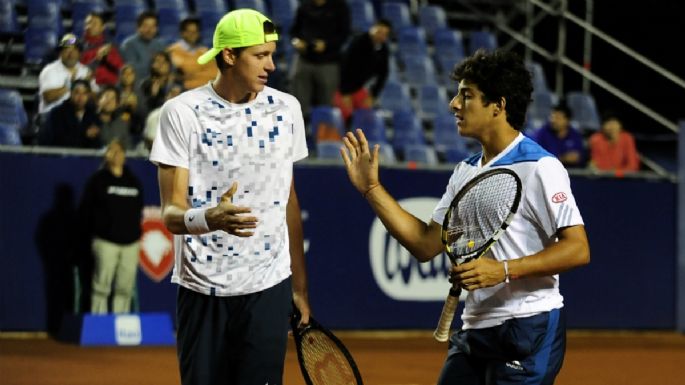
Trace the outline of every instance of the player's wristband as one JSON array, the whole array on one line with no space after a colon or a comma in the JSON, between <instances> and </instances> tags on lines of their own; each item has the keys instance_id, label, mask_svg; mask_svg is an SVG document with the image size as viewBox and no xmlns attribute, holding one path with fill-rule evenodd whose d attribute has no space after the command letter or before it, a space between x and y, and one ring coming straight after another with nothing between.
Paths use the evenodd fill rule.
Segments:
<instances>
[{"instance_id":1,"label":"player's wristband","mask_svg":"<svg viewBox=\"0 0 685 385\"><path fill-rule=\"evenodd\" d=\"M200 234L210 232L205 216L206 208L193 208L186 211L184 215L184 222L188 232L191 234Z\"/></svg>"},{"instance_id":2,"label":"player's wristband","mask_svg":"<svg viewBox=\"0 0 685 385\"><path fill-rule=\"evenodd\" d=\"M503 261L504 268L505 274L505 283L509 283L510 282L510 278L508 266L508 261L504 260L506 261Z\"/></svg>"}]
</instances>

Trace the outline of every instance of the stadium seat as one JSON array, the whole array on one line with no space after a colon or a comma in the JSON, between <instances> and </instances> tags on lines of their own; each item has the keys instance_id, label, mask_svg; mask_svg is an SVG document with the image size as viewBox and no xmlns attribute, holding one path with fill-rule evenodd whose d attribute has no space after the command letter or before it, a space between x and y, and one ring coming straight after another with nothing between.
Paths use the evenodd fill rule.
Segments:
<instances>
[{"instance_id":1,"label":"stadium seat","mask_svg":"<svg viewBox=\"0 0 685 385\"><path fill-rule=\"evenodd\" d=\"M453 151L458 150L464 153L468 154L469 152L466 139L459 135L456 122L455 115L445 112L435 115L433 122L433 140L436 151L445 155L450 149Z\"/></svg>"},{"instance_id":2,"label":"stadium seat","mask_svg":"<svg viewBox=\"0 0 685 385\"><path fill-rule=\"evenodd\" d=\"M295 17L296 11L299 5L298 0L271 0L269 5L271 10L270 14L276 26L281 33L288 32L291 27Z\"/></svg>"},{"instance_id":3,"label":"stadium seat","mask_svg":"<svg viewBox=\"0 0 685 385\"><path fill-rule=\"evenodd\" d=\"M363 130L368 141L382 143L387 143L386 128L383 119L378 112L372 109L358 109L353 111L351 125L354 129L359 128Z\"/></svg>"},{"instance_id":4,"label":"stadium seat","mask_svg":"<svg viewBox=\"0 0 685 385\"><path fill-rule=\"evenodd\" d=\"M384 87L379 96L379 104L381 109L390 111L391 110L396 110L404 108L411 105L412 100L410 95L410 91L407 85L398 81L388 79L385 84Z\"/></svg>"},{"instance_id":5,"label":"stadium seat","mask_svg":"<svg viewBox=\"0 0 685 385\"><path fill-rule=\"evenodd\" d=\"M18 146L22 144L18 129L17 129L16 125L12 125L0 122L0 145Z\"/></svg>"},{"instance_id":6,"label":"stadium seat","mask_svg":"<svg viewBox=\"0 0 685 385\"><path fill-rule=\"evenodd\" d=\"M228 10L227 3L223 0L195 0L195 13L199 15L206 13L216 13L225 14Z\"/></svg>"},{"instance_id":7,"label":"stadium seat","mask_svg":"<svg viewBox=\"0 0 685 385\"><path fill-rule=\"evenodd\" d=\"M455 146L457 147L450 146L446 146L443 151L443 155L445 162L452 163L457 163L469 157L472 153L467 150L462 146Z\"/></svg>"},{"instance_id":8,"label":"stadium seat","mask_svg":"<svg viewBox=\"0 0 685 385\"><path fill-rule=\"evenodd\" d=\"M397 50L400 61L404 63L405 59L417 56L428 56L428 46L426 40L425 30L420 27L408 26L410 27L404 27L400 29L396 29L397 33Z\"/></svg>"},{"instance_id":9,"label":"stadium seat","mask_svg":"<svg viewBox=\"0 0 685 385\"><path fill-rule=\"evenodd\" d=\"M457 63L461 62L465 57L465 50L461 31L459 31L447 28L442 28L435 31L433 44L435 49L435 61L441 74L448 75Z\"/></svg>"},{"instance_id":10,"label":"stadium seat","mask_svg":"<svg viewBox=\"0 0 685 385\"><path fill-rule=\"evenodd\" d=\"M233 0L234 9L246 8L250 8L258 11L266 15L270 15L266 6L265 0Z\"/></svg>"},{"instance_id":11,"label":"stadium seat","mask_svg":"<svg viewBox=\"0 0 685 385\"><path fill-rule=\"evenodd\" d=\"M225 13L212 10L204 10L199 13L200 29L201 41L204 46L208 47L212 47L213 43L213 36L216 25ZM279 40L282 40L282 36Z\"/></svg>"},{"instance_id":12,"label":"stadium seat","mask_svg":"<svg viewBox=\"0 0 685 385\"><path fill-rule=\"evenodd\" d=\"M395 153L392 146L390 144L383 142L367 141L371 152L377 143L379 146L379 156L381 164L387 165L395 163L397 160Z\"/></svg>"},{"instance_id":13,"label":"stadium seat","mask_svg":"<svg viewBox=\"0 0 685 385\"><path fill-rule=\"evenodd\" d=\"M418 13L419 26L425 29L429 41L434 41L435 30L447 28L447 20L445 12L441 6L431 5L426 5L419 8Z\"/></svg>"},{"instance_id":14,"label":"stadium seat","mask_svg":"<svg viewBox=\"0 0 685 385\"><path fill-rule=\"evenodd\" d=\"M117 44L121 44L127 37L137 32L137 16L147 9L144 6L135 4L115 4L114 9L115 35L115 40Z\"/></svg>"},{"instance_id":15,"label":"stadium seat","mask_svg":"<svg viewBox=\"0 0 685 385\"><path fill-rule=\"evenodd\" d=\"M526 65L527 68L531 73L533 84L534 92L549 92L549 88L547 82L542 65L537 62L527 62Z\"/></svg>"},{"instance_id":16,"label":"stadium seat","mask_svg":"<svg viewBox=\"0 0 685 385\"><path fill-rule=\"evenodd\" d=\"M16 13L14 5L10 1L0 3L0 33L19 33L20 31Z\"/></svg>"},{"instance_id":17,"label":"stadium seat","mask_svg":"<svg viewBox=\"0 0 685 385\"><path fill-rule=\"evenodd\" d=\"M342 158L340 153L340 149L342 146L342 141L321 141L316 143L316 155L318 159L323 159L334 160L342 162Z\"/></svg>"},{"instance_id":18,"label":"stadium seat","mask_svg":"<svg viewBox=\"0 0 685 385\"><path fill-rule=\"evenodd\" d=\"M416 89L426 84L436 84L437 81L435 68L433 63L429 56L423 56L418 55L414 56L407 56L405 59L403 74L406 82L412 87Z\"/></svg>"},{"instance_id":19,"label":"stadium seat","mask_svg":"<svg viewBox=\"0 0 685 385\"><path fill-rule=\"evenodd\" d=\"M350 8L351 24L351 28L353 32L363 32L368 31L373 24L376 18L375 17L373 6L369 1L363 0L352 0L348 2L349 10Z\"/></svg>"},{"instance_id":20,"label":"stadium seat","mask_svg":"<svg viewBox=\"0 0 685 385\"><path fill-rule=\"evenodd\" d=\"M548 91L546 92L542 92L534 91L531 104L529 105L526 118L531 126L538 127L543 123L548 120L551 112L556 103L556 96L552 93Z\"/></svg>"},{"instance_id":21,"label":"stadium seat","mask_svg":"<svg viewBox=\"0 0 685 385\"><path fill-rule=\"evenodd\" d=\"M404 156L404 160L407 162L414 162L426 165L438 165L438 159L437 155L435 151L431 146L424 144L409 144L404 146L403 150Z\"/></svg>"},{"instance_id":22,"label":"stadium seat","mask_svg":"<svg viewBox=\"0 0 685 385\"><path fill-rule=\"evenodd\" d=\"M58 35L62 35L63 31L61 13L59 3L49 2L32 1L27 4L27 28L42 30L52 30Z\"/></svg>"},{"instance_id":23,"label":"stadium seat","mask_svg":"<svg viewBox=\"0 0 685 385\"><path fill-rule=\"evenodd\" d=\"M25 44L24 57L27 64L36 66L44 64L46 57L53 52L57 46L58 36L57 32L53 30L30 27L25 31Z\"/></svg>"},{"instance_id":24,"label":"stadium seat","mask_svg":"<svg viewBox=\"0 0 685 385\"><path fill-rule=\"evenodd\" d=\"M498 46L496 37L493 33L486 31L472 31L469 35L469 53L472 54L477 50L481 48L490 51L495 50Z\"/></svg>"},{"instance_id":25,"label":"stadium seat","mask_svg":"<svg viewBox=\"0 0 685 385\"><path fill-rule=\"evenodd\" d=\"M170 44L179 39L180 35L179 28L181 20L185 19L188 16L187 11L181 9L167 8L157 9L159 30L158 37L163 40L166 44Z\"/></svg>"},{"instance_id":26,"label":"stadium seat","mask_svg":"<svg viewBox=\"0 0 685 385\"><path fill-rule=\"evenodd\" d=\"M317 106L312 109L310 119L311 131L312 137L317 143L321 141L341 140L346 131L341 112L338 107L328 106Z\"/></svg>"},{"instance_id":27,"label":"stadium seat","mask_svg":"<svg viewBox=\"0 0 685 385\"><path fill-rule=\"evenodd\" d=\"M413 25L410 14L409 8L407 4L400 2L386 2L381 3L381 17L386 19L390 21L393 27L393 30L398 31L405 27L408 27Z\"/></svg>"},{"instance_id":28,"label":"stadium seat","mask_svg":"<svg viewBox=\"0 0 685 385\"><path fill-rule=\"evenodd\" d=\"M571 111L571 120L576 123L579 128L583 131L595 131L599 129L601 125L600 119L594 98L591 94L575 91L567 92L566 98L568 107Z\"/></svg>"},{"instance_id":29,"label":"stadium seat","mask_svg":"<svg viewBox=\"0 0 685 385\"><path fill-rule=\"evenodd\" d=\"M396 152L400 152L401 153L405 145L412 144L425 144L425 140L422 126L416 114L411 109L405 108L404 109L393 111L392 122L393 129L392 144Z\"/></svg>"},{"instance_id":30,"label":"stadium seat","mask_svg":"<svg viewBox=\"0 0 685 385\"><path fill-rule=\"evenodd\" d=\"M174 9L178 11L184 13L182 12L188 13L188 7L185 0L153 0L154 8L157 12L163 9Z\"/></svg>"},{"instance_id":31,"label":"stadium seat","mask_svg":"<svg viewBox=\"0 0 685 385\"><path fill-rule=\"evenodd\" d=\"M435 84L423 84L418 90L417 102L418 106L419 114L422 119L431 119L440 113L444 113L449 110L449 102L445 88Z\"/></svg>"},{"instance_id":32,"label":"stadium seat","mask_svg":"<svg viewBox=\"0 0 685 385\"><path fill-rule=\"evenodd\" d=\"M28 123L28 117L20 93L15 89L0 89L0 123L14 126L19 131L21 131L27 127Z\"/></svg>"}]
</instances>

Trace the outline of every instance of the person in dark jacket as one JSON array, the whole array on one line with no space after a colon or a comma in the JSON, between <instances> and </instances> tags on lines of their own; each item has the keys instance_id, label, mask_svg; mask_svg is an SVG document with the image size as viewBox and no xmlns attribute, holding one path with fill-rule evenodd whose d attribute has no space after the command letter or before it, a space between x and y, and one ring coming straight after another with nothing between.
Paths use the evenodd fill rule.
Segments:
<instances>
[{"instance_id":1,"label":"person in dark jacket","mask_svg":"<svg viewBox=\"0 0 685 385\"><path fill-rule=\"evenodd\" d=\"M300 103L306 121L311 113L311 106L324 105L332 105L334 95L339 83L339 64L341 48L349 36L351 28L349 8L344 0L309 0L304 2L298 7L294 21L290 31L292 45L297 50L298 55L293 65L291 76L291 83L292 93Z\"/></svg>"},{"instance_id":2,"label":"person in dark jacket","mask_svg":"<svg viewBox=\"0 0 685 385\"><path fill-rule=\"evenodd\" d=\"M392 31L392 27L389 21L384 19L378 19L368 32L357 35L352 39L343 52L340 67L340 82L339 89L335 96L335 105L340 108L343 118L348 121L354 110L361 108L372 108L375 100L383 89L388 74L389 56L388 39Z\"/></svg>"},{"instance_id":3,"label":"person in dark jacket","mask_svg":"<svg viewBox=\"0 0 685 385\"><path fill-rule=\"evenodd\" d=\"M85 80L79 79L72 82L71 87L70 97L59 105L55 107L49 112L46 122L40 129L38 141L39 145L76 148L97 148L101 147L100 132L100 124L95 107L91 100L91 90L90 83Z\"/></svg>"},{"instance_id":4,"label":"person in dark jacket","mask_svg":"<svg viewBox=\"0 0 685 385\"><path fill-rule=\"evenodd\" d=\"M118 138L109 143L105 153L103 166L88 179L82 199L80 209L86 228L90 230L92 238L92 251L95 259L92 286L91 313L103 314L108 312L108 300L113 287L112 313L129 313L134 288L139 256L139 241L141 234L141 220L143 205L143 192L141 182L125 164L126 157L124 148Z\"/></svg>"}]
</instances>

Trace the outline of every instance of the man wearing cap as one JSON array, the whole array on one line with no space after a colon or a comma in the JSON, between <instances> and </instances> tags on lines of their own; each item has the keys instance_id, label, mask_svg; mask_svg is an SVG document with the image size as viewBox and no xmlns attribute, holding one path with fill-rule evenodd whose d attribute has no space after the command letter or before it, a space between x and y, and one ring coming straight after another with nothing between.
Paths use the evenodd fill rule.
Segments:
<instances>
[{"instance_id":1,"label":"man wearing cap","mask_svg":"<svg viewBox=\"0 0 685 385\"><path fill-rule=\"evenodd\" d=\"M59 46L60 53L58 59L46 65L41 71L39 75L39 115L44 116L53 108L69 98L71 86L71 82L77 79L88 79L92 76L89 68L79 62L81 50L80 43L75 35L69 33L64 35L60 41Z\"/></svg>"},{"instance_id":2,"label":"man wearing cap","mask_svg":"<svg viewBox=\"0 0 685 385\"><path fill-rule=\"evenodd\" d=\"M176 263L171 281L179 284L177 303L179 364L183 384L281 384L287 340L288 318L294 303L302 314L302 323L308 323L309 311L300 209L293 181L293 162L307 157L304 124L299 102L292 96L266 86L268 77L275 69L273 57L278 37L272 22L258 11L240 8L227 14L216 25L212 48L197 59L201 65L216 60L219 73L213 81L175 97L164 104L150 158L158 167L164 224L175 236Z\"/></svg>"}]
</instances>

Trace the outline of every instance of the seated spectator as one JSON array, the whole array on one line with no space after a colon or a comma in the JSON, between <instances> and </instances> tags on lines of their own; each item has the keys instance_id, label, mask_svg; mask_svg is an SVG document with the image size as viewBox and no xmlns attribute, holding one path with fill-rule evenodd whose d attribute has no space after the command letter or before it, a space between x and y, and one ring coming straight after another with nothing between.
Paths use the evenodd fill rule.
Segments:
<instances>
[{"instance_id":1,"label":"seated spectator","mask_svg":"<svg viewBox=\"0 0 685 385\"><path fill-rule=\"evenodd\" d=\"M143 107L144 96L137 84L135 69L126 63L121 69L118 85L119 97L119 104L121 112L121 118L125 121L129 121L131 128L131 132L136 136L142 133L146 111Z\"/></svg>"},{"instance_id":2,"label":"seated spectator","mask_svg":"<svg viewBox=\"0 0 685 385\"><path fill-rule=\"evenodd\" d=\"M101 85L115 85L118 80L120 70L124 63L122 58L117 48L106 38L104 20L102 14L92 12L87 15L85 21L84 46L80 61L92 70L96 84Z\"/></svg>"},{"instance_id":3,"label":"seated spectator","mask_svg":"<svg viewBox=\"0 0 685 385\"><path fill-rule=\"evenodd\" d=\"M108 86L100 91L97 100L97 109L101 132L100 134L102 143L108 143L115 139L117 139L125 149L131 149L135 146L131 137L129 122L121 119L121 114L119 110L119 92L114 86Z\"/></svg>"},{"instance_id":4,"label":"seated spectator","mask_svg":"<svg viewBox=\"0 0 685 385\"><path fill-rule=\"evenodd\" d=\"M148 112L162 105L165 100L165 96L171 85L175 83L175 77L173 73L171 60L169 56L166 52L157 52L153 57L150 67L150 76L142 81L140 86L144 99L144 109Z\"/></svg>"},{"instance_id":5,"label":"seated spectator","mask_svg":"<svg viewBox=\"0 0 685 385\"><path fill-rule=\"evenodd\" d=\"M172 63L178 73L178 80L183 82L184 88L189 89L204 85L215 78L218 70L215 61L211 61L204 65L197 64L197 59L208 50L208 47L199 45L200 39L200 24L198 19L194 18L186 18L180 24L180 31L181 39L169 46L167 50L171 58Z\"/></svg>"},{"instance_id":6,"label":"seated spectator","mask_svg":"<svg viewBox=\"0 0 685 385\"><path fill-rule=\"evenodd\" d=\"M343 118L347 122L355 109L364 108L372 108L374 101L382 90L388 73L389 53L387 42L391 32L391 23L383 18L374 23L368 32L354 36L342 54L340 68L340 86L334 97L334 104L340 108ZM368 91L366 86L372 79L373 83Z\"/></svg>"},{"instance_id":7,"label":"seated spectator","mask_svg":"<svg viewBox=\"0 0 685 385\"><path fill-rule=\"evenodd\" d=\"M162 106L161 106L149 112L147 116L145 127L143 134L143 140L145 148L145 151L150 151L158 129L161 113ZM166 95L165 100L169 100L174 97L182 93L184 89L182 85L177 83L170 87Z\"/></svg>"},{"instance_id":8,"label":"seated spectator","mask_svg":"<svg viewBox=\"0 0 685 385\"><path fill-rule=\"evenodd\" d=\"M39 132L38 141L39 145L49 146L79 148L97 148L101 147L99 122L95 106L90 102L91 90L89 82L82 79L71 82L70 98L51 110Z\"/></svg>"},{"instance_id":9,"label":"seated spectator","mask_svg":"<svg viewBox=\"0 0 685 385\"><path fill-rule=\"evenodd\" d=\"M147 11L140 14L137 19L137 32L124 40L121 46L121 52L126 63L132 65L139 79L143 79L149 76L150 65L153 55L166 49L162 40L156 37L158 30L158 20L156 14L150 11Z\"/></svg>"},{"instance_id":10,"label":"seated spectator","mask_svg":"<svg viewBox=\"0 0 685 385\"><path fill-rule=\"evenodd\" d=\"M59 50L59 58L45 66L40 72L38 81L39 85L39 111L41 121L51 109L60 104L69 98L72 82L78 79L91 79L91 72L89 68L79 62L81 50L81 45L76 36L70 33L64 35L60 41L58 46Z\"/></svg>"},{"instance_id":11,"label":"seated spectator","mask_svg":"<svg viewBox=\"0 0 685 385\"><path fill-rule=\"evenodd\" d=\"M607 114L604 118L602 123L601 130L590 137L589 142L591 158L590 166L595 169L606 171L638 171L640 162L633 135L623 129L622 123L618 117L612 114Z\"/></svg>"},{"instance_id":12,"label":"seated spectator","mask_svg":"<svg viewBox=\"0 0 685 385\"><path fill-rule=\"evenodd\" d=\"M583 167L586 160L586 156L583 138L579 131L570 124L570 111L564 103L560 101L559 105L555 106L552 110L549 121L533 134L533 139L545 149L555 156L567 167Z\"/></svg>"}]
</instances>

